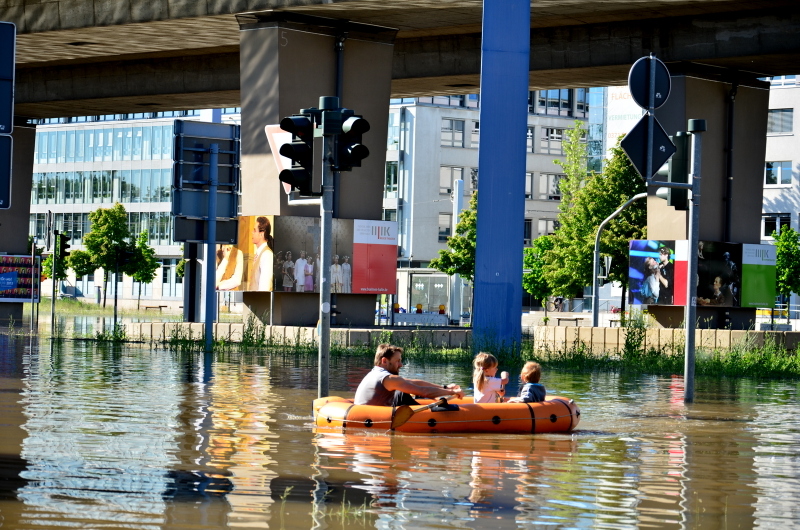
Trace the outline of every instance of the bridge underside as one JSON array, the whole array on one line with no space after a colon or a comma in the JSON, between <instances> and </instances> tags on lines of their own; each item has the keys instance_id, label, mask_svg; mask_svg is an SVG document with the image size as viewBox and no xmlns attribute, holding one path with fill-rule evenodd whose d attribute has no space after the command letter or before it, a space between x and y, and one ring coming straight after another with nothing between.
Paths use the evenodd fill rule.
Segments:
<instances>
[{"instance_id":1,"label":"bridge underside","mask_svg":"<svg viewBox=\"0 0 800 530\"><path fill-rule=\"evenodd\" d=\"M300 17L309 15L342 19L400 29L395 42L392 69L392 97L478 92L479 87L481 2L408 2L417 8L383 7L388 1L366 1L291 7L256 15L196 13L191 18L157 18L159 2L152 2L149 16L133 17L134 8L105 19L83 27L65 15L48 25L47 6L69 3L64 0L42 4L30 1L20 16L13 8L0 8L0 18L18 23L16 115L46 117L145 112L160 110L240 106L239 25L262 16ZM686 70L688 62L719 68L721 77L738 72L748 76L794 75L800 60L800 5L795 1L734 2L723 0L696 3L677 0L649 1L632 11L626 2L590 2L583 0L545 1L533 5L531 36L530 88L624 85L631 63L652 51L675 71Z\"/></svg>"}]
</instances>

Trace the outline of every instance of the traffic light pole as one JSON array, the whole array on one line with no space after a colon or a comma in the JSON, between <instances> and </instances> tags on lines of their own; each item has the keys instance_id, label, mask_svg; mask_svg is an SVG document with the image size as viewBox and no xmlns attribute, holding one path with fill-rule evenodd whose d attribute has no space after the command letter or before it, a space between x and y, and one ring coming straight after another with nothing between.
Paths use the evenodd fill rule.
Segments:
<instances>
[{"instance_id":1,"label":"traffic light pole","mask_svg":"<svg viewBox=\"0 0 800 530\"><path fill-rule=\"evenodd\" d=\"M331 284L330 279L332 260L332 245L333 241L332 232L334 180L333 176L334 136L323 136L322 193L320 208L322 238L321 243L320 299L319 328L318 390L318 398L329 396L330 321L331 311Z\"/></svg>"},{"instance_id":2,"label":"traffic light pole","mask_svg":"<svg viewBox=\"0 0 800 530\"><path fill-rule=\"evenodd\" d=\"M51 314L51 338L55 336L56 329L55 328L55 301L58 294L58 283L56 271L57 271L58 239L58 230L53 230L53 241L54 241L52 258L52 268L51 272L52 278Z\"/></svg>"}]
</instances>

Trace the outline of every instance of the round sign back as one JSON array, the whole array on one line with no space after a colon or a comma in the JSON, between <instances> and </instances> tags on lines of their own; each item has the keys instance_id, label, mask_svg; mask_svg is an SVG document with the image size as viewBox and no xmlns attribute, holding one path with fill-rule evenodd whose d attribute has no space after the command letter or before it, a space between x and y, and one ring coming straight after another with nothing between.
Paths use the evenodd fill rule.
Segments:
<instances>
[{"instance_id":1,"label":"round sign back","mask_svg":"<svg viewBox=\"0 0 800 530\"><path fill-rule=\"evenodd\" d=\"M671 81L668 69L662 61L654 57L644 57L637 60L633 65L629 73L628 84L632 97L639 106L645 109L649 108L648 102L650 90L650 68L655 68L655 79L652 104L653 108L659 108L665 103L669 95L671 87Z\"/></svg>"}]
</instances>

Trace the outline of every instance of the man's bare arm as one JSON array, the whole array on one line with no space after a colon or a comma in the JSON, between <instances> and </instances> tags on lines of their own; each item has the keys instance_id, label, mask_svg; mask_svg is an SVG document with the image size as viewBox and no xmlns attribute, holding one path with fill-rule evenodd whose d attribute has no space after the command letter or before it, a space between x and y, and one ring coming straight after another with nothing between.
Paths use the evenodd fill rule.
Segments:
<instances>
[{"instance_id":1,"label":"man's bare arm","mask_svg":"<svg viewBox=\"0 0 800 530\"><path fill-rule=\"evenodd\" d=\"M458 385L450 385L446 388L421 380L409 380L397 375L390 375L383 380L383 384L386 389L392 391L401 391L410 394L433 398L451 395L455 395L460 398L463 398L463 392Z\"/></svg>"}]
</instances>

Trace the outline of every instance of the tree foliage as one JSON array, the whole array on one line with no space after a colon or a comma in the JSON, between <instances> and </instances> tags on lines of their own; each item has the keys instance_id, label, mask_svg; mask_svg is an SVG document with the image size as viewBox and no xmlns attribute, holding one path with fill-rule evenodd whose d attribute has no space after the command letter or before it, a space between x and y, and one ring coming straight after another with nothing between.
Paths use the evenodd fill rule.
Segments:
<instances>
[{"instance_id":1,"label":"tree foliage","mask_svg":"<svg viewBox=\"0 0 800 530\"><path fill-rule=\"evenodd\" d=\"M139 290L137 302L137 308L140 303L141 296L142 284L149 284L155 279L157 270L160 266L159 262L156 258L156 253L154 249L148 245L149 235L147 230L143 230L138 236L134 253L131 267L133 271L132 276L135 281L139 282Z\"/></svg>"},{"instance_id":2,"label":"tree foliage","mask_svg":"<svg viewBox=\"0 0 800 530\"><path fill-rule=\"evenodd\" d=\"M131 275L135 272L136 265L135 260L131 259L134 254L134 244L130 241L131 236L128 226L127 212L121 204L117 203L111 208L100 208L89 214L91 229L84 237L84 245L91 258L91 262L98 268L102 268L104 272L103 290L104 306L106 298L109 274L117 271Z\"/></svg>"},{"instance_id":3,"label":"tree foliage","mask_svg":"<svg viewBox=\"0 0 800 530\"><path fill-rule=\"evenodd\" d=\"M42 276L49 278L54 278L53 265L53 255L49 254L42 262ZM56 280L62 281L67 279L68 275L67 274L68 265L66 264L64 259L58 259L55 272L57 275Z\"/></svg>"},{"instance_id":4,"label":"tree foliage","mask_svg":"<svg viewBox=\"0 0 800 530\"><path fill-rule=\"evenodd\" d=\"M775 239L776 253L776 289L781 295L789 296L792 292L796 293L800 293L800 233L787 226L782 226L779 232L773 232L771 236Z\"/></svg>"},{"instance_id":5,"label":"tree foliage","mask_svg":"<svg viewBox=\"0 0 800 530\"><path fill-rule=\"evenodd\" d=\"M455 230L455 234L447 239L447 249L439 250L439 257L434 259L430 263L430 267L450 275L458 274L472 283L474 278L475 268L475 253L477 226L477 192L473 192L468 208L462 211Z\"/></svg>"},{"instance_id":6,"label":"tree foliage","mask_svg":"<svg viewBox=\"0 0 800 530\"><path fill-rule=\"evenodd\" d=\"M87 275L94 274L98 267L92 260L92 256L89 252L82 250L72 250L67 262L69 267L74 271L75 275L79 278Z\"/></svg>"},{"instance_id":7,"label":"tree foliage","mask_svg":"<svg viewBox=\"0 0 800 530\"><path fill-rule=\"evenodd\" d=\"M554 294L564 296L573 296L581 294L585 286L592 284L593 257L594 242L599 224L634 195L642 192L647 188L619 146L612 149L612 156L600 174L587 172L579 167L585 167L586 144L578 140L578 146L585 155L580 156L580 149L573 149L578 134L569 134L565 148L570 154L564 168L574 172L566 177L571 195L565 200L562 194L561 212L558 217L559 226L553 235L553 249L545 255L544 277ZM646 238L646 201L637 201L632 204L606 226L601 238L601 255L613 257L609 279L627 285L627 269L629 240ZM584 159L584 166L570 163L570 158Z\"/></svg>"},{"instance_id":8,"label":"tree foliage","mask_svg":"<svg viewBox=\"0 0 800 530\"><path fill-rule=\"evenodd\" d=\"M553 247L552 237L544 234L533 241L532 246L524 249L523 262L524 267L528 272L524 272L523 277L523 288L537 300L540 300L543 307L545 307L546 298L550 295L550 289L544 277L544 270L545 256Z\"/></svg>"}]
</instances>

